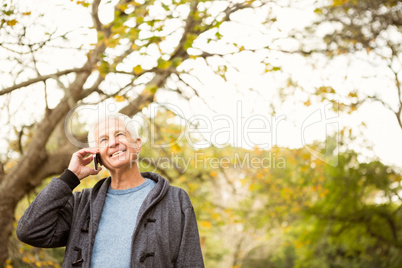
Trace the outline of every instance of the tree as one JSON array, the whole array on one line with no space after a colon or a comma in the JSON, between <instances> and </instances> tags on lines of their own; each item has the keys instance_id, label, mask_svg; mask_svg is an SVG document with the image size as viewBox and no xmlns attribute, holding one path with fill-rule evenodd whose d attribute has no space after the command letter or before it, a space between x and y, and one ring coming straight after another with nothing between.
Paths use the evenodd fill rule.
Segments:
<instances>
[{"instance_id":1,"label":"tree","mask_svg":"<svg viewBox=\"0 0 402 268\"><path fill-rule=\"evenodd\" d=\"M304 231L309 233L301 243L306 257L300 260L299 267L320 267L329 260L336 267L400 267L400 234L394 226L400 225L400 203L399 199L400 177L397 170L393 171L372 158L369 164L358 163L356 167L357 160L356 152L346 152L341 158L337 169L328 168L327 179L324 187L329 191L328 196L309 210L310 216ZM365 87L358 85L354 88L335 87L328 84L317 87L314 93L305 104L310 106L312 98L335 103L334 108L351 114L367 102L377 102L391 112L402 130L401 60L402 50L401 41L402 17L400 1L377 0L333 1L327 5L317 7L314 11L318 18L307 28L305 33L295 33L294 38L304 36L304 41L300 41L301 46L297 52L311 59L318 56L324 56L330 61L343 58L356 69L357 64L371 67L372 72L367 72L365 77L359 77L361 81L382 78L380 87L370 91ZM350 79L348 72L345 81Z\"/></svg>"},{"instance_id":2,"label":"tree","mask_svg":"<svg viewBox=\"0 0 402 268\"><path fill-rule=\"evenodd\" d=\"M241 261L243 267L265 267L277 265L287 267L401 267L402 235L398 227L401 223L401 175L397 170L374 159L366 163L359 160L360 154L352 150L347 149L338 153L338 166L334 167L315 159L302 149L282 149L269 151L287 160L283 168L274 167L267 170L246 169L247 175L246 185L250 185L247 202L255 205L241 207L247 211L241 219L245 229L264 230L263 226L269 226L265 231L266 238L254 243L248 243L248 248ZM312 144L316 150L325 150L323 144Z\"/></svg>"},{"instance_id":3,"label":"tree","mask_svg":"<svg viewBox=\"0 0 402 268\"><path fill-rule=\"evenodd\" d=\"M337 109L350 113L355 111L367 102L377 102L393 113L400 128L402 128L402 79L401 75L402 65L401 57L402 53L401 37L402 21L401 2L392 0L365 0L347 1L333 0L329 5L319 6L314 11L318 18L307 28L305 33L294 33L293 37L300 41L300 48L298 52L309 57L316 55L324 55L329 59L338 59L342 57L350 59L349 63L355 63L352 68L359 68L357 64L363 67L369 66L374 69L358 78L363 81L369 79L375 83L375 79L382 79L380 86L372 91L355 84L355 88L337 88L327 84L317 88L315 94L318 99L336 102ZM306 102L309 106L311 101ZM393 96L387 99L386 96ZM303 35L303 40L299 38Z\"/></svg>"},{"instance_id":4,"label":"tree","mask_svg":"<svg viewBox=\"0 0 402 268\"><path fill-rule=\"evenodd\" d=\"M306 217L299 224L300 228L296 239L298 246L297 252L300 257L296 267L399 267L402 262L400 257L402 249L401 239L402 235L398 227L402 220L400 200L401 176L398 172L378 161L372 161L368 163L362 163L357 160L358 154L352 151L348 151L339 155L339 168L327 166L323 174L326 178L321 187L327 193L305 210Z\"/></svg>"},{"instance_id":5,"label":"tree","mask_svg":"<svg viewBox=\"0 0 402 268\"><path fill-rule=\"evenodd\" d=\"M0 49L3 53L2 64L6 69L1 68L2 76L8 78L1 81L2 120L7 120L8 132L2 136L7 136L7 152L2 152L0 167L0 257L0 264L7 259L7 242L13 228L14 210L19 200L36 187L47 177L61 173L68 164L71 155L77 148L68 141L63 129L63 123L70 110L78 106L100 103L111 98L124 104L120 112L132 116L155 101L156 94L163 90L169 90L184 98L190 98L199 94L191 85L194 78L188 79L192 76L191 67L192 63L200 61L208 64L207 59L213 57L224 58L224 53L216 50L204 51L197 43L225 43L219 29L223 25L230 22L233 14L245 9L255 9L261 7L264 3L260 1L140 1L118 1L114 6L108 1L105 8L113 10L114 18L107 22L102 22L99 11L102 7L101 0L95 0L91 3L84 1L75 1L62 4L69 5L78 4L92 18L92 28L85 32L90 36L95 36L90 44L83 34L77 45L76 32L61 32L52 25L47 25L43 14L27 12L20 7L4 1L0 29ZM49 55L61 56L65 53L76 59L70 66L60 63L56 67L46 63L50 61ZM26 104L39 94L43 96L32 112ZM230 55L245 49L232 42ZM19 111L8 105L17 99L21 100ZM85 133L80 133L75 139L85 143ZM224 68L218 70L220 75L224 76ZM30 99L20 98L30 94ZM25 116L21 116L21 110L25 110ZM170 80L174 86L167 85ZM34 116L26 116L27 112Z\"/></svg>"}]
</instances>

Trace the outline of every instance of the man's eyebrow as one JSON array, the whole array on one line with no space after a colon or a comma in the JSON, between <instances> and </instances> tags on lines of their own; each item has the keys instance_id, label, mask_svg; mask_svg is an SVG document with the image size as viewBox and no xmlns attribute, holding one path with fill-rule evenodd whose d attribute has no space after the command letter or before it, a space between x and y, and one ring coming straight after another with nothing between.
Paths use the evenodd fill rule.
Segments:
<instances>
[{"instance_id":1,"label":"man's eyebrow","mask_svg":"<svg viewBox=\"0 0 402 268\"><path fill-rule=\"evenodd\" d=\"M127 130L124 128L118 128L120 129L116 129L114 132L114 134L118 133L119 132L125 132L126 134ZM103 135L99 135L98 138L100 139L109 135L105 134L101 134Z\"/></svg>"},{"instance_id":2,"label":"man's eyebrow","mask_svg":"<svg viewBox=\"0 0 402 268\"><path fill-rule=\"evenodd\" d=\"M99 136L98 135L98 140L102 140L101 139L107 136L104 134Z\"/></svg>"}]
</instances>

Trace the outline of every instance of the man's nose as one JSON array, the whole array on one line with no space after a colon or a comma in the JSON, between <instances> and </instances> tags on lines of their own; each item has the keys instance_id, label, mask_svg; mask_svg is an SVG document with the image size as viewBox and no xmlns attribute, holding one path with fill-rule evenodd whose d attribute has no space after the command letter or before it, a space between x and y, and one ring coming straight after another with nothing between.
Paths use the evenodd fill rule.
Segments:
<instances>
[{"instance_id":1,"label":"man's nose","mask_svg":"<svg viewBox=\"0 0 402 268\"><path fill-rule=\"evenodd\" d=\"M109 140L109 147L112 148L116 147L119 143L119 141L117 137L111 137Z\"/></svg>"}]
</instances>

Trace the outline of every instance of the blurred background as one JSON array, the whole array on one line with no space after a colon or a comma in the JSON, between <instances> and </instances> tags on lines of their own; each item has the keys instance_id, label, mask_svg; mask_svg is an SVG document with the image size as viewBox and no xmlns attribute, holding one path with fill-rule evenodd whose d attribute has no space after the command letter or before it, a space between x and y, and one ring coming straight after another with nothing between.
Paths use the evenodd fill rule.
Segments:
<instances>
[{"instance_id":1,"label":"blurred background","mask_svg":"<svg viewBox=\"0 0 402 268\"><path fill-rule=\"evenodd\" d=\"M184 188L190 196L196 212L206 267L309 267L374 267L402 267L402 193L401 189L402 125L402 2L393 0L281 0L277 1L167 0L110 1L44 0L32 1L0 0L0 181L0 265L7 267L61 267L64 249L38 249L19 242L15 235L16 222L41 189L68 166L72 153L86 145L89 124L108 112L120 112L132 117L142 137L143 149L138 163L141 171L158 172L174 185ZM85 179L76 190L91 187L101 178L109 175L106 170L97 175Z\"/></svg>"}]
</instances>

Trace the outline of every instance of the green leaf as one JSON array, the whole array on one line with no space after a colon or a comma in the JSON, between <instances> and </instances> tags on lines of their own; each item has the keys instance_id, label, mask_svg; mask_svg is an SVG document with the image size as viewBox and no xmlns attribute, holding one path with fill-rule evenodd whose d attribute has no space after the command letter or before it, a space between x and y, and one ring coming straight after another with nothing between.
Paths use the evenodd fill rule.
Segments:
<instances>
[{"instance_id":1,"label":"green leaf","mask_svg":"<svg viewBox=\"0 0 402 268\"><path fill-rule=\"evenodd\" d=\"M164 59L160 58L158 59L158 63L157 67L160 69L167 69L171 66L172 62L170 61L162 60Z\"/></svg>"},{"instance_id":2,"label":"green leaf","mask_svg":"<svg viewBox=\"0 0 402 268\"><path fill-rule=\"evenodd\" d=\"M151 91L149 92L154 93L156 92L158 88L157 86L153 84L154 85L147 85L145 89L147 91Z\"/></svg>"},{"instance_id":3,"label":"green leaf","mask_svg":"<svg viewBox=\"0 0 402 268\"><path fill-rule=\"evenodd\" d=\"M187 38L185 43L183 47L183 48L187 50L188 48L192 47L192 45L194 41L197 37L197 35L193 34L187 34Z\"/></svg>"},{"instance_id":4,"label":"green leaf","mask_svg":"<svg viewBox=\"0 0 402 268\"><path fill-rule=\"evenodd\" d=\"M13 10L6 10L4 11L3 9L2 13L5 15L9 16L15 13L14 12Z\"/></svg>"},{"instance_id":5,"label":"green leaf","mask_svg":"<svg viewBox=\"0 0 402 268\"><path fill-rule=\"evenodd\" d=\"M323 14L322 13L322 9L321 8L317 8L314 10L314 14L315 13L319 15Z\"/></svg>"},{"instance_id":6,"label":"green leaf","mask_svg":"<svg viewBox=\"0 0 402 268\"><path fill-rule=\"evenodd\" d=\"M172 64L174 67L178 67L182 62L182 58L180 57L176 57L178 58L174 58L172 62Z\"/></svg>"},{"instance_id":7,"label":"green leaf","mask_svg":"<svg viewBox=\"0 0 402 268\"><path fill-rule=\"evenodd\" d=\"M99 41L103 41L105 38L105 36L103 32L98 32L98 39Z\"/></svg>"},{"instance_id":8,"label":"green leaf","mask_svg":"<svg viewBox=\"0 0 402 268\"><path fill-rule=\"evenodd\" d=\"M169 6L165 4L162 2L161 4L163 9L167 11L171 10L170 9Z\"/></svg>"}]
</instances>

